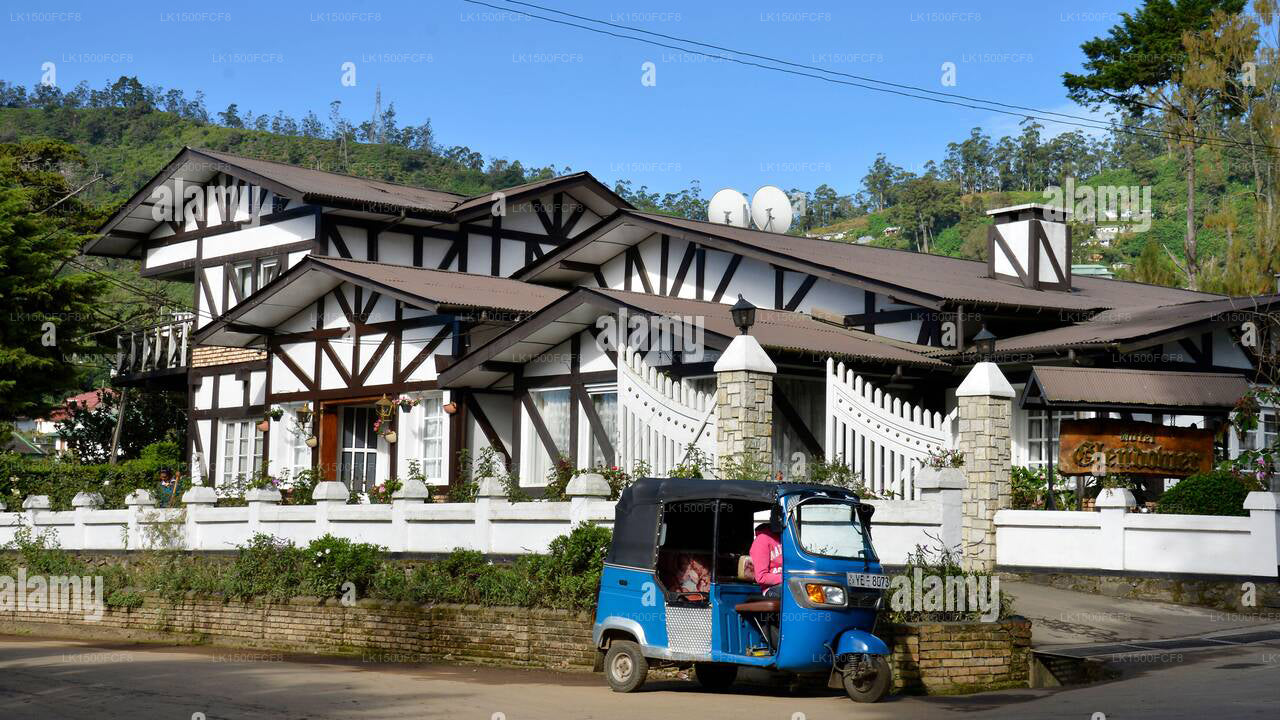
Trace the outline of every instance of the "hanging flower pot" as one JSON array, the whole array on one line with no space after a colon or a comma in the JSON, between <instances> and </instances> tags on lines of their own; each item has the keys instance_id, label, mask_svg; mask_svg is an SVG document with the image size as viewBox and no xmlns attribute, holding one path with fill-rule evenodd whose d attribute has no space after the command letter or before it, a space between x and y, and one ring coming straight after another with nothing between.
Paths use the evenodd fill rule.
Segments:
<instances>
[{"instance_id":1,"label":"hanging flower pot","mask_svg":"<svg viewBox=\"0 0 1280 720\"><path fill-rule=\"evenodd\" d=\"M257 430L261 432L267 432L270 427L270 420L264 419L257 423Z\"/></svg>"},{"instance_id":2,"label":"hanging flower pot","mask_svg":"<svg viewBox=\"0 0 1280 720\"><path fill-rule=\"evenodd\" d=\"M305 442L308 447L314 448L318 445L318 441L316 437L311 436L306 438Z\"/></svg>"},{"instance_id":3,"label":"hanging flower pot","mask_svg":"<svg viewBox=\"0 0 1280 720\"><path fill-rule=\"evenodd\" d=\"M394 431L388 431L384 436L386 440L389 444L394 444L397 440L397 433Z\"/></svg>"},{"instance_id":4,"label":"hanging flower pot","mask_svg":"<svg viewBox=\"0 0 1280 720\"><path fill-rule=\"evenodd\" d=\"M450 402L443 405L443 409L446 414L452 415L456 413L458 409L457 402Z\"/></svg>"}]
</instances>

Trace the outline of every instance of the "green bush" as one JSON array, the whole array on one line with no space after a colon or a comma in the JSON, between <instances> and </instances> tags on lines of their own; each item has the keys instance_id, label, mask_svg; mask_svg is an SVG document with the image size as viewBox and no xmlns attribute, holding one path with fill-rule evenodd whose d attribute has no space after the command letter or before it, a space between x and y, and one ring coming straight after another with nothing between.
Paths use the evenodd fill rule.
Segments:
<instances>
[{"instance_id":1,"label":"green bush","mask_svg":"<svg viewBox=\"0 0 1280 720\"><path fill-rule=\"evenodd\" d=\"M253 536L247 545L239 547L238 555L229 568L224 586L226 593L233 598L244 599L260 596L281 600L300 594L304 576L305 552L297 548L291 542L260 533Z\"/></svg>"},{"instance_id":2,"label":"green bush","mask_svg":"<svg viewBox=\"0 0 1280 720\"><path fill-rule=\"evenodd\" d=\"M1242 507L1248 492L1261 489L1260 483L1250 477L1240 476L1225 470L1216 470L1211 472L1194 475L1180 481L1162 495L1156 506L1157 513L1176 514L1244 516L1249 514Z\"/></svg>"},{"instance_id":3,"label":"green bush","mask_svg":"<svg viewBox=\"0 0 1280 720\"><path fill-rule=\"evenodd\" d=\"M477 551L457 550L442 559L424 564L410 574L386 557L385 548L326 535L301 548L267 534L257 534L228 562L170 551L143 551L131 554L127 563L88 567L75 554L59 549L54 532L35 533L20 527L15 540L0 552L0 574L15 575L17 567L28 567L28 572L49 575L102 575L109 607L135 607L142 602L141 592L154 592L176 603L185 593L224 594L237 600L258 597L281 601L297 595L342 596L344 583L353 582L357 597L421 603L457 603L502 606L586 609L594 605L611 533L607 528L583 524L551 541L548 554L523 556L508 564L496 564Z\"/></svg>"},{"instance_id":4,"label":"green bush","mask_svg":"<svg viewBox=\"0 0 1280 720\"><path fill-rule=\"evenodd\" d=\"M70 510L72 498L79 492L96 492L102 494L107 508L124 508L124 498L135 489L147 489L156 499L161 497L158 475L162 468L185 469L182 465L172 462L162 447L163 442L149 447L149 456L116 464L83 464L55 459L29 458L12 454L0 454L0 493L11 511L19 509L24 498L35 495L48 495L53 510ZM185 483L179 490L179 497L185 488Z\"/></svg>"},{"instance_id":5,"label":"green bush","mask_svg":"<svg viewBox=\"0 0 1280 720\"><path fill-rule=\"evenodd\" d=\"M304 574L303 588L306 593L320 597L335 597L344 594L343 586L349 582L353 584L358 597L365 597L384 560L385 548L367 543L354 543L348 539L326 534L310 543L305 551L308 561Z\"/></svg>"}]
</instances>

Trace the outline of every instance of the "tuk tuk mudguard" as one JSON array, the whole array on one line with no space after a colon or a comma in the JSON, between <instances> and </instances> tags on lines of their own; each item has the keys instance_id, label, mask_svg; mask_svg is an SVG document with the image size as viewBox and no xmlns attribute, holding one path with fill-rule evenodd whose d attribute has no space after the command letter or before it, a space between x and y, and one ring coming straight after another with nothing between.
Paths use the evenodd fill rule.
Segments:
<instances>
[{"instance_id":1,"label":"tuk tuk mudguard","mask_svg":"<svg viewBox=\"0 0 1280 720\"><path fill-rule=\"evenodd\" d=\"M834 645L836 659L848 654L890 655L890 651L888 647L881 639L866 631L855 629L849 629L840 634Z\"/></svg>"}]
</instances>

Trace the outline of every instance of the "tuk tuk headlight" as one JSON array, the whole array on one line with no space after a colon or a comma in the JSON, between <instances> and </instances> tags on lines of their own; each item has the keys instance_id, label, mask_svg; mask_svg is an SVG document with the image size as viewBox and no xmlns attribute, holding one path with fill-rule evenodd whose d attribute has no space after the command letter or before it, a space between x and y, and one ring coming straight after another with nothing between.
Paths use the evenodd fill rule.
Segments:
<instances>
[{"instance_id":1,"label":"tuk tuk headlight","mask_svg":"<svg viewBox=\"0 0 1280 720\"><path fill-rule=\"evenodd\" d=\"M843 587L818 583L806 583L804 587L806 596L810 602L817 605L842 606L846 604L846 594Z\"/></svg>"}]
</instances>

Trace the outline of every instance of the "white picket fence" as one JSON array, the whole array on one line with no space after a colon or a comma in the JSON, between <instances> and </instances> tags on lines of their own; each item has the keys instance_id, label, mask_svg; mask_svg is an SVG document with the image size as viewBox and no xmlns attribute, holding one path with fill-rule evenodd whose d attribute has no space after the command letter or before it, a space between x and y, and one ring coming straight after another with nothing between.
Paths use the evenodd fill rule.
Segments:
<instances>
[{"instance_id":1,"label":"white picket fence","mask_svg":"<svg viewBox=\"0 0 1280 720\"><path fill-rule=\"evenodd\" d=\"M716 452L716 393L699 391L687 381L674 379L646 363L638 352L629 347L623 347L619 357L618 380L618 466L630 469L639 461L647 463L654 475L662 476L684 461L690 445L697 447L714 465Z\"/></svg>"},{"instance_id":2,"label":"white picket fence","mask_svg":"<svg viewBox=\"0 0 1280 720\"><path fill-rule=\"evenodd\" d=\"M915 477L930 450L954 447L954 412L946 416L902 401L868 382L841 363L828 358L826 378L827 460L842 462L861 474L868 488L878 494L905 499L919 499L920 491L915 486Z\"/></svg>"}]
</instances>

